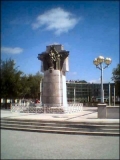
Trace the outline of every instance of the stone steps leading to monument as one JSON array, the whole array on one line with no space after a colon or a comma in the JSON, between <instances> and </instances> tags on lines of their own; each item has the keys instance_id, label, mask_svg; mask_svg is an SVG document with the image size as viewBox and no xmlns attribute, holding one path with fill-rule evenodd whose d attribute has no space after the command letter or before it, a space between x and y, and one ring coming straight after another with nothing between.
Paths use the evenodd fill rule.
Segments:
<instances>
[{"instance_id":1,"label":"stone steps leading to monument","mask_svg":"<svg viewBox=\"0 0 120 160\"><path fill-rule=\"evenodd\" d=\"M65 131L59 130L51 130L45 129L47 130L43 129L39 129L27 128L23 128L17 127L19 128L15 127L1 127L1 129L15 130L26 131L37 132L52 133L66 134L70 134L85 135L98 135L103 136L101 135L108 136L119 136L119 133L113 132L115 133L109 132L91 132L77 131L73 131L63 130Z\"/></svg>"},{"instance_id":2,"label":"stone steps leading to monument","mask_svg":"<svg viewBox=\"0 0 120 160\"><path fill-rule=\"evenodd\" d=\"M26 120L16 119L6 118L2 118L1 121L1 129L8 129L19 130L30 131L47 132L58 133L83 134L103 135L119 135L119 123L109 123L101 122L103 123L87 122L70 122L62 121L64 122L56 121L50 121L32 120Z\"/></svg>"},{"instance_id":3,"label":"stone steps leading to monument","mask_svg":"<svg viewBox=\"0 0 120 160\"><path fill-rule=\"evenodd\" d=\"M13 124L24 125L35 125L39 126L37 125L42 126L57 126L55 125L59 126L58 125L62 127L66 127L77 128L87 128L85 127L89 128L93 128L97 127L101 128L100 127L104 128L115 129L119 129L119 125L117 124L101 124L91 123L93 124L89 123L86 123L86 124L82 122L80 124L80 121L77 125L77 123L67 122L61 122L63 123L56 121L58 122L55 122L51 121L53 122L40 121L36 121L30 122L32 121L27 121L19 120L21 121L17 120L8 120L10 121L6 120L1 120L2 124L7 124L5 123L9 124Z\"/></svg>"},{"instance_id":4,"label":"stone steps leading to monument","mask_svg":"<svg viewBox=\"0 0 120 160\"><path fill-rule=\"evenodd\" d=\"M66 129L70 131L90 131L88 132L92 131L91 132L99 131L102 132L100 131L109 132L113 131L111 132L117 132L115 133L119 132L119 129L115 129L117 128L114 129L108 128L102 128L98 127L100 128L93 126L95 127L91 126L87 127L87 126L80 128L80 126L78 127L74 127L68 126L70 127L64 126L49 126L51 125L47 126L48 125L42 126L38 125L34 125L28 124L30 125L20 124L2 124L1 127L15 127L26 128L41 129L56 130L66 130Z\"/></svg>"},{"instance_id":5,"label":"stone steps leading to monument","mask_svg":"<svg viewBox=\"0 0 120 160\"><path fill-rule=\"evenodd\" d=\"M36 123L43 124L41 123L46 124L57 124L55 123L63 125L61 124L69 124L78 125L80 124L87 125L85 124L90 125L108 125L112 126L114 125L119 126L119 121L114 121L116 122L110 121L105 121L107 122L103 121L90 121L92 120L86 121L72 121L68 120L70 121L66 120L63 121L59 120L51 120L35 119L29 119L25 118L19 119L21 118L9 117L11 118L7 117L3 117L5 118L1 118L1 122L13 122L17 123L15 122L22 123L20 122L29 123Z\"/></svg>"}]
</instances>

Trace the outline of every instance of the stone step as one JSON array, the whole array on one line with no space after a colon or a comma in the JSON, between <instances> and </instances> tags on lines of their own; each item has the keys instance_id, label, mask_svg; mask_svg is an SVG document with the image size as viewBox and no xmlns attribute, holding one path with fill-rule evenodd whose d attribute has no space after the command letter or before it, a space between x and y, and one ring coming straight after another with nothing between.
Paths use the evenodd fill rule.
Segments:
<instances>
[{"instance_id":1,"label":"stone step","mask_svg":"<svg viewBox=\"0 0 120 160\"><path fill-rule=\"evenodd\" d=\"M85 121L81 122L67 121L56 121L48 120L24 119L14 118L10 118L6 117L8 118L1 118L1 129L9 129L20 130L31 131L48 132L55 133L59 132L60 133L81 134L85 133L83 134L103 135L119 135L119 121L111 122L95 121L89 122Z\"/></svg>"},{"instance_id":2,"label":"stone step","mask_svg":"<svg viewBox=\"0 0 120 160\"><path fill-rule=\"evenodd\" d=\"M19 125L17 124L22 125L32 125L47 126L45 125L50 126L59 126L64 127L79 128L87 128L85 127L90 128L109 128L114 129L112 128L117 129L119 129L119 125L117 124L112 125L108 124L96 124L92 123L94 124L90 124L88 123L89 124L79 123L80 124L73 123L75 124L71 123L67 123L63 122L65 123L60 122L62 123L52 122L53 123L49 122L41 122L43 121L36 122L26 121L28 122L24 121L19 120L21 121L14 121L10 120L12 121L1 120L1 124L15 124Z\"/></svg>"},{"instance_id":3,"label":"stone step","mask_svg":"<svg viewBox=\"0 0 120 160\"><path fill-rule=\"evenodd\" d=\"M3 124L2 122L1 127L15 127L20 128L18 127L22 128L20 127L25 128L35 128L42 129L55 130L59 130L57 129L62 130L67 130L71 131L69 130L74 131L89 131L93 132L98 131L102 131L107 132L105 131L110 132L118 132L119 134L119 129L104 128L93 127L91 126L92 127L87 127L87 126L83 128L71 127L70 125L69 127L63 126L56 126L58 125L54 126L46 126L48 125L42 126L38 125L34 125L28 124L30 125L26 124L28 125L24 124L12 124L14 123L10 124Z\"/></svg>"},{"instance_id":4,"label":"stone step","mask_svg":"<svg viewBox=\"0 0 120 160\"><path fill-rule=\"evenodd\" d=\"M117 132L112 133L110 132L102 132L98 131L100 132L95 132L81 131L73 131L69 130L71 131L67 130L51 130L45 129L31 128L16 127L4 126L2 126L1 129L16 130L25 131L40 132L52 133L67 134L71 134L86 135L84 134L89 135L97 135L112 136L119 136L120 134Z\"/></svg>"},{"instance_id":5,"label":"stone step","mask_svg":"<svg viewBox=\"0 0 120 160\"><path fill-rule=\"evenodd\" d=\"M89 121L77 121L79 122L75 121L66 121L68 120L64 121L61 121L57 120L59 121L55 120L54 121L52 120L47 120L33 119L26 119L12 118L1 118L1 122L5 121L8 122L30 122L34 123L32 122L45 123L49 123L53 124L51 123L55 124L53 123L62 124L81 124L96 125L94 124L99 125L109 125L113 126L114 125L118 125L118 127L120 123L119 120L115 122L110 122L96 121L91 121L93 122Z\"/></svg>"}]
</instances>

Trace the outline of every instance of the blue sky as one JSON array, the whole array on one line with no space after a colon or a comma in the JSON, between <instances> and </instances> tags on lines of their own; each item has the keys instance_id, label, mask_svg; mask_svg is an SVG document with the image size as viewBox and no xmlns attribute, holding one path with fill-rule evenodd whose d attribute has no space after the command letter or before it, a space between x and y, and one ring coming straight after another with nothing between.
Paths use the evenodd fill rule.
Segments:
<instances>
[{"instance_id":1,"label":"blue sky","mask_svg":"<svg viewBox=\"0 0 120 160\"><path fill-rule=\"evenodd\" d=\"M36 74L40 69L40 62L37 58L38 54L46 50L46 46L55 43L62 44L64 47L64 49L70 51L69 58L69 72L66 73L66 80L86 80L87 82L100 83L100 70L96 68L93 64L93 60L99 56L109 57L113 60L110 66L104 70L103 78L105 83L111 82L112 72L113 68L115 68L119 62L119 1L56 1L2 1L1 14L1 59L4 60L11 58L15 60L16 64L19 68L22 71L26 74Z\"/></svg>"}]
</instances>

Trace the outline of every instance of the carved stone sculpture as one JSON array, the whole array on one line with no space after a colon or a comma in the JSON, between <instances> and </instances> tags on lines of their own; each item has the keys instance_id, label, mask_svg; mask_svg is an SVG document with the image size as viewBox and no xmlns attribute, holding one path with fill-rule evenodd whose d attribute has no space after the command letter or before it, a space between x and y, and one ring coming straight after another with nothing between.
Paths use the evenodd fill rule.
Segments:
<instances>
[{"instance_id":1,"label":"carved stone sculpture","mask_svg":"<svg viewBox=\"0 0 120 160\"><path fill-rule=\"evenodd\" d=\"M66 51L57 52L54 46L50 46L50 48L49 53L44 52L44 53L38 55L38 59L42 61L43 61L43 65L44 71L49 69L52 68L56 70L61 70L63 66L63 63L66 57L67 57L69 53L70 52Z\"/></svg>"}]
</instances>

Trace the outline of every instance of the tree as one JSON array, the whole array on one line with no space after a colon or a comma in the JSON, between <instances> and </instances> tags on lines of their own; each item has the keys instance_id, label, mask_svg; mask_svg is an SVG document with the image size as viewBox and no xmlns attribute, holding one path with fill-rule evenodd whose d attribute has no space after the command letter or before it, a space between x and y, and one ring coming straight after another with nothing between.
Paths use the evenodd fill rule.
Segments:
<instances>
[{"instance_id":1,"label":"tree","mask_svg":"<svg viewBox=\"0 0 120 160\"><path fill-rule=\"evenodd\" d=\"M31 98L35 98L34 99L38 98L38 94L40 93L40 82L43 76L42 77L42 73L41 75L38 71L35 75L29 75L28 78L30 88L30 92Z\"/></svg>"},{"instance_id":2,"label":"tree","mask_svg":"<svg viewBox=\"0 0 120 160\"><path fill-rule=\"evenodd\" d=\"M40 91L40 83L41 79L43 76L38 71L35 75L29 74L30 75L25 75L22 71L18 70L18 67L16 67L14 60L8 59L10 60L2 61L1 62L1 79L0 77L1 85L1 98L5 98L6 99L11 98L9 99L22 98L38 98L38 95Z\"/></svg>"},{"instance_id":3,"label":"tree","mask_svg":"<svg viewBox=\"0 0 120 160\"><path fill-rule=\"evenodd\" d=\"M40 82L43 76L38 71L35 75L29 74L30 75L25 75L21 77L21 86L22 84L21 93L21 98L30 98L34 99L38 98L38 95L40 91Z\"/></svg>"},{"instance_id":4,"label":"tree","mask_svg":"<svg viewBox=\"0 0 120 160\"><path fill-rule=\"evenodd\" d=\"M21 83L20 94L20 98L29 98L30 96L30 90L29 81L29 77L28 76L24 74L21 78Z\"/></svg>"},{"instance_id":5,"label":"tree","mask_svg":"<svg viewBox=\"0 0 120 160\"><path fill-rule=\"evenodd\" d=\"M1 98L6 98L4 99L11 98L16 98L20 95L21 81L21 77L23 73L22 71L18 70L18 67L15 67L15 63L14 60L8 59L10 60L2 61L1 62L1 75L0 79L1 83Z\"/></svg>"},{"instance_id":6,"label":"tree","mask_svg":"<svg viewBox=\"0 0 120 160\"><path fill-rule=\"evenodd\" d=\"M113 75L111 79L115 82L115 85L116 95L120 97L120 64L118 64L116 68L113 69L112 74Z\"/></svg>"}]
</instances>

